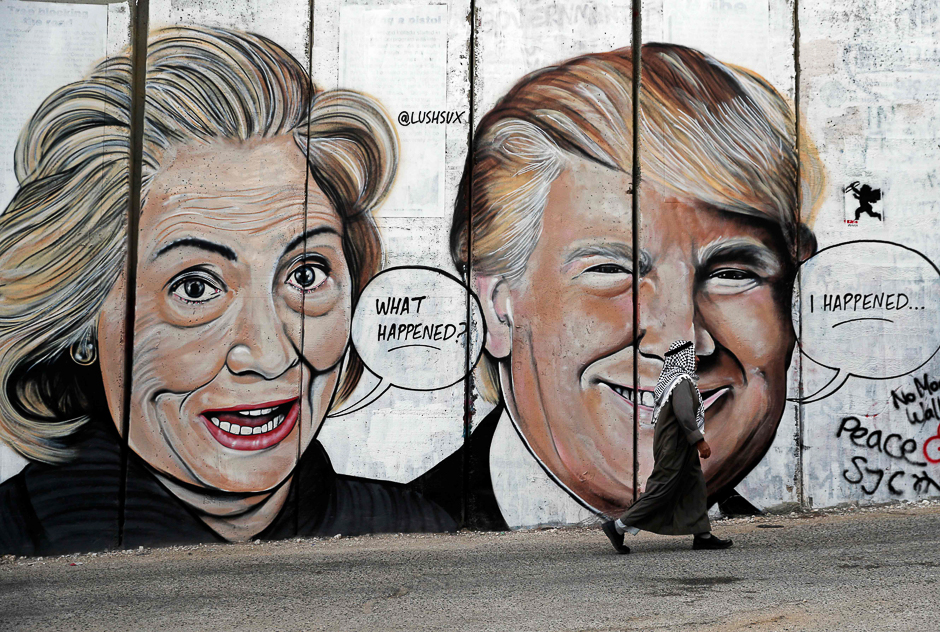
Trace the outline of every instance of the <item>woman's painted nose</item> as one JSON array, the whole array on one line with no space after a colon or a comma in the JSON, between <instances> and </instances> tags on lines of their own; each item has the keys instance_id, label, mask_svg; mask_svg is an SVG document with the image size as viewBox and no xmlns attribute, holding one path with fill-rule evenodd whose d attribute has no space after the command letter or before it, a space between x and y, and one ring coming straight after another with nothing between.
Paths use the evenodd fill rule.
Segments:
<instances>
[{"instance_id":1,"label":"woman's painted nose","mask_svg":"<svg viewBox=\"0 0 940 632\"><path fill-rule=\"evenodd\" d=\"M273 379L284 373L299 361L299 356L289 334L285 329L285 325L276 314L273 304L267 304L263 301L249 300L250 305L243 310L238 328L238 335L228 353L227 365L234 374L255 373L267 379Z\"/></svg>"}]
</instances>

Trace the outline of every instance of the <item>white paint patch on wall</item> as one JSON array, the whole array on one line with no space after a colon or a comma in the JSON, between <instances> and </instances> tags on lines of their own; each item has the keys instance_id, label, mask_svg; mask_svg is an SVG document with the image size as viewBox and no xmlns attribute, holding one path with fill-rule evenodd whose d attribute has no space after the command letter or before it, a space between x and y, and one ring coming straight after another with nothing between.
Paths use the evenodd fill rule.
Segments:
<instances>
[{"instance_id":1,"label":"white paint patch on wall","mask_svg":"<svg viewBox=\"0 0 940 632\"><path fill-rule=\"evenodd\" d=\"M708 53L725 63L741 66L760 74L784 95L793 98L794 64L793 14L791 1L745 0L653 0L643 3L643 42L659 42L680 44Z\"/></svg>"},{"instance_id":2,"label":"white paint patch on wall","mask_svg":"<svg viewBox=\"0 0 940 632\"><path fill-rule=\"evenodd\" d=\"M266 36L287 50L306 67L310 22L309 3L295 0L272 2L268 0L239 0L235 2L228 0L151 0L150 5L150 30L161 27L188 24L236 29Z\"/></svg>"},{"instance_id":3,"label":"white paint patch on wall","mask_svg":"<svg viewBox=\"0 0 940 632\"><path fill-rule=\"evenodd\" d=\"M17 183L13 167L14 149L21 130L36 109L49 94L61 86L81 78L93 64L106 56L108 41L108 7L103 5L27 2L16 0L0 0L0 111L4 112L0 120L0 208L5 208L16 191Z\"/></svg>"},{"instance_id":4,"label":"white paint patch on wall","mask_svg":"<svg viewBox=\"0 0 940 632\"><path fill-rule=\"evenodd\" d=\"M663 42L678 43L714 54L724 62L750 68L756 62L766 64L773 63L768 57L770 43L769 10L767 0L681 0L663 2Z\"/></svg>"},{"instance_id":5,"label":"white paint patch on wall","mask_svg":"<svg viewBox=\"0 0 940 632\"><path fill-rule=\"evenodd\" d=\"M401 155L398 174L393 190L383 207L381 217L438 218L445 216L443 166L445 155L445 124L424 122L433 115L436 122L446 111L447 5L424 6L343 6L340 11L339 84L342 88L364 91L378 99L397 123Z\"/></svg>"},{"instance_id":6,"label":"white paint patch on wall","mask_svg":"<svg viewBox=\"0 0 940 632\"><path fill-rule=\"evenodd\" d=\"M608 51L630 46L632 29L632 10L630 2L611 0L567 1L552 0L483 0L476 3L479 28L477 32L478 62L474 79L477 99L477 116L481 117L518 81L530 72L558 63L581 54Z\"/></svg>"}]
</instances>

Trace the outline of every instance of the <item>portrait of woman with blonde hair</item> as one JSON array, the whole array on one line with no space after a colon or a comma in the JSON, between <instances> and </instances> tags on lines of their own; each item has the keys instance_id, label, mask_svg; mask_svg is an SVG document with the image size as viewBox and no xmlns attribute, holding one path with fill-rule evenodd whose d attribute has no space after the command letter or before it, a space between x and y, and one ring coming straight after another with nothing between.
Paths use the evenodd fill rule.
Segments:
<instances>
[{"instance_id":1,"label":"portrait of woman with blonde hair","mask_svg":"<svg viewBox=\"0 0 940 632\"><path fill-rule=\"evenodd\" d=\"M264 37L216 28L168 28L150 35L147 59L130 417L126 468L122 468L125 272L130 153L131 63L128 51L103 61L84 79L59 89L41 105L21 133L15 158L18 192L0 217L0 439L32 462L0 487L0 552L37 555L114 547L122 534L124 546L393 531L443 531L455 525L440 508L400 485L336 475L316 435L328 411L352 393L363 367L348 343L351 317L359 292L382 265L382 245L372 216L393 183L397 160L397 137L382 107L365 95L343 90L320 91L289 53Z\"/></svg>"}]
</instances>

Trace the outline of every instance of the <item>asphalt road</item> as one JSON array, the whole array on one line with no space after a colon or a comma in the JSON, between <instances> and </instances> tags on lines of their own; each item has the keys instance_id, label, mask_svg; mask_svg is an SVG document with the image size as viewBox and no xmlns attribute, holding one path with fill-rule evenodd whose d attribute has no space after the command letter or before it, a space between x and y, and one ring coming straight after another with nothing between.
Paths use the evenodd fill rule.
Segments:
<instances>
[{"instance_id":1,"label":"asphalt road","mask_svg":"<svg viewBox=\"0 0 940 632\"><path fill-rule=\"evenodd\" d=\"M682 630L919 631L939 630L940 505L900 506L825 515L773 516L715 523L716 534L733 537L736 546L728 551L691 551L689 538L669 538L644 534L628 540L635 552L616 556L599 529L579 529L491 534L471 533L425 536L383 536L150 550L57 558L0 561L0 630L330 630L384 632L392 630L500 630L517 631Z\"/></svg>"}]
</instances>

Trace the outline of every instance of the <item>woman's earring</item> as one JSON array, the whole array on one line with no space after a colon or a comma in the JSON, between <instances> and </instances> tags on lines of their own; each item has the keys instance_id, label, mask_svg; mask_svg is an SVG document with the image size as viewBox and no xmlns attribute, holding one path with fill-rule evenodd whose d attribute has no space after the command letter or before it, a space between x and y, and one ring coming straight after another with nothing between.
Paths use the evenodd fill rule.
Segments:
<instances>
[{"instance_id":1,"label":"woman's earring","mask_svg":"<svg viewBox=\"0 0 940 632\"><path fill-rule=\"evenodd\" d=\"M82 338L71 346L71 356L74 362L85 367L92 364L97 360L97 348L96 343L90 333L85 333Z\"/></svg>"}]
</instances>

